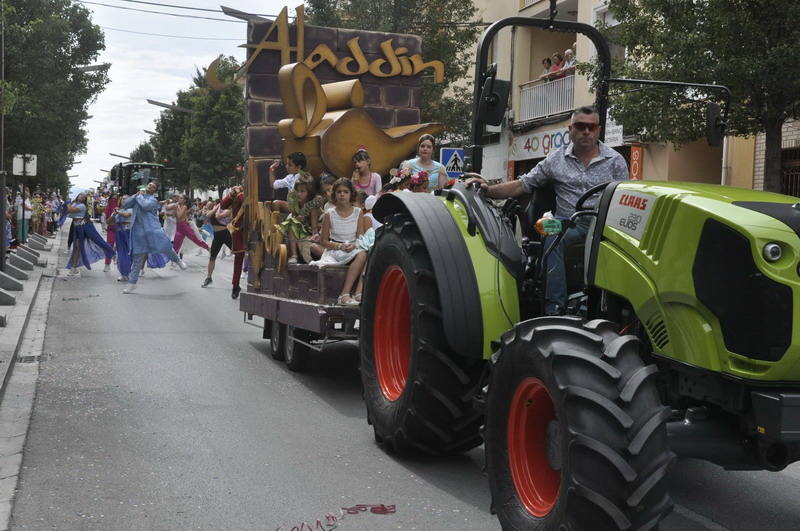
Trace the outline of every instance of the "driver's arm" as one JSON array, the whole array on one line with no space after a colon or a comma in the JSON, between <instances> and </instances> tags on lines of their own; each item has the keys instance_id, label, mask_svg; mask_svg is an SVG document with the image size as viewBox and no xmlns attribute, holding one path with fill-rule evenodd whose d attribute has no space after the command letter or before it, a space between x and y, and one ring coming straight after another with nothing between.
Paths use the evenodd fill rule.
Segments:
<instances>
[{"instance_id":1,"label":"driver's arm","mask_svg":"<svg viewBox=\"0 0 800 531\"><path fill-rule=\"evenodd\" d=\"M521 180L513 180L504 183L488 186L485 190L486 195L490 198L501 199L506 198L517 197L523 195L525 191Z\"/></svg>"}]
</instances>

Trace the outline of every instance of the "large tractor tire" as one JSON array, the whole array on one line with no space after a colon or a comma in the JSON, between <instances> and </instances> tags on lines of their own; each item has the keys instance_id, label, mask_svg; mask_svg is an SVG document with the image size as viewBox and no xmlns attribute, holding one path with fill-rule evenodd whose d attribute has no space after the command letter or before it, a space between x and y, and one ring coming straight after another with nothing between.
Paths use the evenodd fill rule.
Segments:
<instances>
[{"instance_id":1,"label":"large tractor tire","mask_svg":"<svg viewBox=\"0 0 800 531\"><path fill-rule=\"evenodd\" d=\"M389 451L408 454L419 453L442 455L464 452L481 444L482 414L474 408L473 396L485 365L485 360L462 358L451 351L444 336L438 291L428 252L416 226L408 215L396 214L388 220L374 246L366 275L362 301L362 334L360 344L360 367L369 423L373 425L376 441Z\"/></svg>"},{"instance_id":2,"label":"large tractor tire","mask_svg":"<svg viewBox=\"0 0 800 531\"><path fill-rule=\"evenodd\" d=\"M486 434L486 453L493 508L504 530L578 530L654 529L672 508L665 477L675 456L668 447L665 423L671 411L661 404L653 375L657 372L655 366L642 363L638 340L635 336L619 336L612 322L598 320L585 323L580 318L558 317L526 320L504 335L501 350L493 367L488 399Z\"/></svg>"}]
</instances>

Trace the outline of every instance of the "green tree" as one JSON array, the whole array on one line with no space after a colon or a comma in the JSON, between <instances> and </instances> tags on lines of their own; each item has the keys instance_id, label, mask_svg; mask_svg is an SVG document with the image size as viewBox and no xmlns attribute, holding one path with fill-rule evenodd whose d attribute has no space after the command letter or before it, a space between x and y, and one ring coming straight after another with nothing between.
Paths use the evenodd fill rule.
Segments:
<instances>
[{"instance_id":1,"label":"green tree","mask_svg":"<svg viewBox=\"0 0 800 531\"><path fill-rule=\"evenodd\" d=\"M422 38L424 60L441 60L445 66L445 78L443 83L435 84L430 76L423 76L421 111L421 120L440 122L446 126L445 138L454 143L464 142L469 136L472 107L471 94L468 90L458 89L448 90L454 82L469 76L474 58L470 52L471 47L476 41L481 28L479 24L473 22L477 10L471 1L455 0L341 0L330 8L322 6L323 0L307 1L310 23L315 25L340 27L365 30L416 34Z\"/></svg>"},{"instance_id":2,"label":"green tree","mask_svg":"<svg viewBox=\"0 0 800 531\"><path fill-rule=\"evenodd\" d=\"M92 72L81 71L79 67L93 63L104 48L104 37L99 27L91 22L90 12L76 0L5 0L6 83L3 89L2 106L7 111L5 130L5 167L9 168L13 154L30 153L38 155L38 176L28 182L29 186L63 184L66 180L66 172L78 154L85 152L87 143L86 124L88 107L108 83L107 66Z\"/></svg>"},{"instance_id":3,"label":"green tree","mask_svg":"<svg viewBox=\"0 0 800 531\"><path fill-rule=\"evenodd\" d=\"M208 89L204 72L197 71L193 79L193 86L177 94L176 105L190 112L173 109L162 111L156 123L156 135L151 139L158 158L174 170L170 176L171 185L185 190L196 189L224 188L230 184L230 178L236 175L244 157L244 112L245 104L242 88L236 84L218 92ZM221 60L218 72L221 79L231 79L240 66L232 56Z\"/></svg>"},{"instance_id":4,"label":"green tree","mask_svg":"<svg viewBox=\"0 0 800 531\"><path fill-rule=\"evenodd\" d=\"M155 154L153 148L149 142L145 141L137 146L129 155L131 162L146 162L150 163L155 162Z\"/></svg>"},{"instance_id":5,"label":"green tree","mask_svg":"<svg viewBox=\"0 0 800 531\"><path fill-rule=\"evenodd\" d=\"M728 122L728 134L750 135L765 132L766 148L764 189L780 192L782 126L787 119L800 117L800 77L794 74L800 71L800 27L796 22L800 14L800 2L788 0L609 0L608 7L620 24L605 30L613 42L626 48L625 60L616 66L615 73L626 77L722 84L731 88L732 99ZM692 90L679 93L661 88L627 93L614 100L614 117L625 126L626 132L637 133L646 141L671 141L683 143L698 139L704 134L704 116L702 109L707 94Z\"/></svg>"}]
</instances>

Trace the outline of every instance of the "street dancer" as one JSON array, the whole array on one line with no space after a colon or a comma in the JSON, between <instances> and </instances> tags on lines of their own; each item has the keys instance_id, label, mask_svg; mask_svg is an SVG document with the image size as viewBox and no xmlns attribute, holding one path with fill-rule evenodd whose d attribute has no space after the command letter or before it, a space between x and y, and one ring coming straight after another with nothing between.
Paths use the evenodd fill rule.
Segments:
<instances>
[{"instance_id":1,"label":"street dancer","mask_svg":"<svg viewBox=\"0 0 800 531\"><path fill-rule=\"evenodd\" d=\"M159 202L154 195L158 189L158 184L154 181L150 181L144 190L129 198L123 204L123 208L131 208L133 212L133 219L130 236L131 236L132 268L129 275L128 287L122 292L128 294L134 292L136 288L140 271L148 254L163 253L183 270L187 268L186 264L182 261L172 248L171 242L160 225L158 215L160 208Z\"/></svg>"},{"instance_id":2,"label":"street dancer","mask_svg":"<svg viewBox=\"0 0 800 531\"><path fill-rule=\"evenodd\" d=\"M187 238L196 245L204 249L208 250L209 246L202 240L197 231L193 226L192 213L192 208L185 195L179 195L174 211L175 218L177 222L173 244L173 249L179 254L185 238Z\"/></svg>"},{"instance_id":3,"label":"street dancer","mask_svg":"<svg viewBox=\"0 0 800 531\"><path fill-rule=\"evenodd\" d=\"M120 282L127 282L130 274L131 266L130 230L133 219L132 216L133 212L132 209L116 208L112 215L113 220L116 230L117 267L120 275L116 280ZM130 196L124 195L121 199L120 204L123 204Z\"/></svg>"},{"instance_id":4,"label":"street dancer","mask_svg":"<svg viewBox=\"0 0 800 531\"><path fill-rule=\"evenodd\" d=\"M243 186L234 186L228 195L221 199L220 206L223 209L230 209L231 213L232 219L228 227L230 233L232 245L232 251L234 255L234 266L232 282L232 289L231 298L237 299L241 290L240 285L240 279L242 271L246 248L242 231L241 230L241 218L243 213L244 199Z\"/></svg>"},{"instance_id":5,"label":"street dancer","mask_svg":"<svg viewBox=\"0 0 800 531\"><path fill-rule=\"evenodd\" d=\"M114 249L105 242L95 228L91 219L87 214L87 196L84 192L77 196L75 201L67 207L69 213L68 216L72 219L73 237L71 244L71 253L69 263L70 269L69 276L75 276L79 275L78 268L82 265L91 270L91 264L105 258L114 256Z\"/></svg>"}]
</instances>

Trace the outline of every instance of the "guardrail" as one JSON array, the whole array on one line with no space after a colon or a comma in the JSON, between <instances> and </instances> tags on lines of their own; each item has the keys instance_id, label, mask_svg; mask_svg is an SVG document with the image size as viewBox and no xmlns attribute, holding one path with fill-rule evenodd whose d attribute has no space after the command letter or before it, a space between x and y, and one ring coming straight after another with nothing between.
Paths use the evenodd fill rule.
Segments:
<instances>
[{"instance_id":1,"label":"guardrail","mask_svg":"<svg viewBox=\"0 0 800 531\"><path fill-rule=\"evenodd\" d=\"M565 112L571 111L574 107L574 74L551 81L544 81L536 80L525 83L520 86L520 107L517 122L523 122L543 118Z\"/></svg>"}]
</instances>

